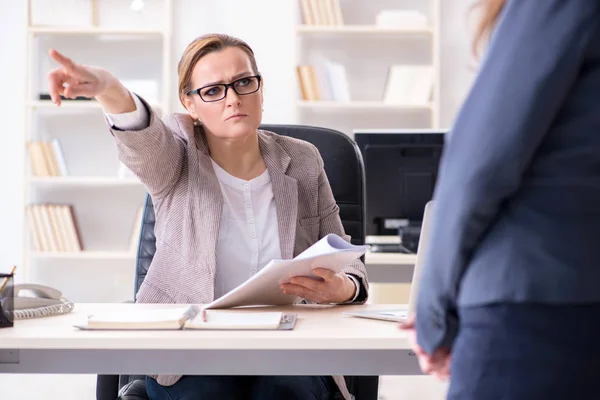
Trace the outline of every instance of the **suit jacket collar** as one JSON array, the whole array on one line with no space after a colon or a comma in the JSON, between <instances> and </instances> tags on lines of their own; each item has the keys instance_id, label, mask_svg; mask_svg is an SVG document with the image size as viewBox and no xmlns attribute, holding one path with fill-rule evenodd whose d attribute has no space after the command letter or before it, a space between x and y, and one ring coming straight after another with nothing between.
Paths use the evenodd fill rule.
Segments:
<instances>
[{"instance_id":1,"label":"suit jacket collar","mask_svg":"<svg viewBox=\"0 0 600 400\"><path fill-rule=\"evenodd\" d=\"M297 209L298 211L298 185L297 180L286 174L290 164L291 158L282 146L277 141L275 136L259 131L259 146L271 178L273 194L276 204L278 228L281 254L283 259L288 259L293 258L295 240Z\"/></svg>"},{"instance_id":2,"label":"suit jacket collar","mask_svg":"<svg viewBox=\"0 0 600 400\"><path fill-rule=\"evenodd\" d=\"M278 173L285 174L289 167L291 158L282 146L277 142L276 137L264 131L259 130L258 135L259 147L270 174L273 173ZM210 157L210 153L206 137L201 127L193 127L195 145L200 152Z\"/></svg>"}]
</instances>

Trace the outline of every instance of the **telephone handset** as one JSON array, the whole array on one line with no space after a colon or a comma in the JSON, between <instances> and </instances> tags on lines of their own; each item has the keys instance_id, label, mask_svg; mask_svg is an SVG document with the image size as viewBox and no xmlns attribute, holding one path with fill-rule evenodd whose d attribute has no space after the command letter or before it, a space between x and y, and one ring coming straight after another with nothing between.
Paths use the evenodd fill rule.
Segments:
<instances>
[{"instance_id":1,"label":"telephone handset","mask_svg":"<svg viewBox=\"0 0 600 400\"><path fill-rule=\"evenodd\" d=\"M58 290L44 285L38 284L15 284L13 288L14 304L14 318L18 319L35 318L68 313L74 309L74 304L63 297L62 293Z\"/></svg>"},{"instance_id":2,"label":"telephone handset","mask_svg":"<svg viewBox=\"0 0 600 400\"><path fill-rule=\"evenodd\" d=\"M28 309L61 304L62 294L59 290L44 285L36 284L16 284L13 289L14 291L14 309L17 310Z\"/></svg>"}]
</instances>

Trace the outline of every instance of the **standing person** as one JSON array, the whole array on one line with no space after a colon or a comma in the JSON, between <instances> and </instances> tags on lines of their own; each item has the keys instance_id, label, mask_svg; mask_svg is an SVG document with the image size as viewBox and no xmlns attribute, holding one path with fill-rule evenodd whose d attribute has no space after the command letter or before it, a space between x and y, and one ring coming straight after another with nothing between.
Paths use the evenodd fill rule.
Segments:
<instances>
[{"instance_id":1,"label":"standing person","mask_svg":"<svg viewBox=\"0 0 600 400\"><path fill-rule=\"evenodd\" d=\"M434 210L430 236L425 256L415 318L403 327L416 340L414 347L424 372L450 378L448 399L473 400L587 399L597 396L600 379L600 124L600 2L596 0L482 0L483 17L477 39L490 37L488 49L475 82L459 114L446 144L434 197Z\"/></svg>"}]
</instances>

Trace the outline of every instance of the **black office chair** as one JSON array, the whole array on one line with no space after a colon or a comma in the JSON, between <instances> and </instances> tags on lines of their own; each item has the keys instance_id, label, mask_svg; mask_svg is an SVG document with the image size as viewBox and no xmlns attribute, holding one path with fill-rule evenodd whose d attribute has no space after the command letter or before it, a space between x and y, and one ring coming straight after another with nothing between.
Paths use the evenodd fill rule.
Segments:
<instances>
[{"instance_id":1,"label":"black office chair","mask_svg":"<svg viewBox=\"0 0 600 400\"><path fill-rule=\"evenodd\" d=\"M310 126L290 125L264 125L260 128L286 136L302 139L315 145L321 154L334 196L340 209L340 216L346 233L351 235L353 244L362 245L365 241L366 218L365 193L365 176L362 156L355 142L346 135L338 131ZM145 389L144 376L120 375L100 375L97 379L97 400L148 400ZM154 231L155 217L151 198L147 195L138 250L134 296L144 279L156 249ZM378 394L379 376L345 376L346 382L349 390L357 400L377 400Z\"/></svg>"}]
</instances>

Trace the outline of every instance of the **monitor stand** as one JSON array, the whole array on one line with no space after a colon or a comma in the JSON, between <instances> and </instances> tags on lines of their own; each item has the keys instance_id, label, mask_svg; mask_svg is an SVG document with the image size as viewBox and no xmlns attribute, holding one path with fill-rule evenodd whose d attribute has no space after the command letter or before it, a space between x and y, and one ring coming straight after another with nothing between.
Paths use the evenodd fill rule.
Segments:
<instances>
[{"instance_id":1,"label":"monitor stand","mask_svg":"<svg viewBox=\"0 0 600 400\"><path fill-rule=\"evenodd\" d=\"M398 235L403 246L407 248L411 253L417 253L419 241L421 230L421 225L420 223L417 225L411 225L404 227L400 227L398 230Z\"/></svg>"}]
</instances>

